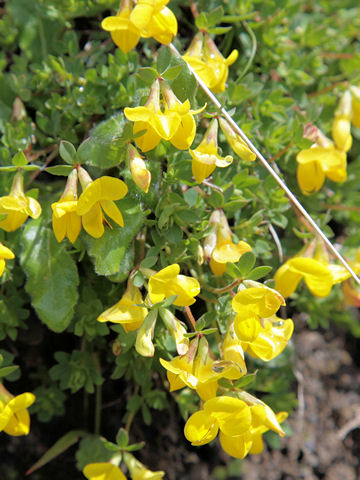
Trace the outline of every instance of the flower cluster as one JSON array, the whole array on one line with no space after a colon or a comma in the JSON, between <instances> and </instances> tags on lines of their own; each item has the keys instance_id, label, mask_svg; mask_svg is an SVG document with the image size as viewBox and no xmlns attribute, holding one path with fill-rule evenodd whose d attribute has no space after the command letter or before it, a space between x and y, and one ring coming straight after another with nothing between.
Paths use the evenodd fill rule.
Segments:
<instances>
[{"instance_id":1,"label":"flower cluster","mask_svg":"<svg viewBox=\"0 0 360 480\"><path fill-rule=\"evenodd\" d=\"M332 137L334 142L329 139L317 128L311 124L306 125L304 132L304 137L314 142L311 148L303 150L296 157L298 163L297 174L298 183L302 193L309 195L320 190L324 182L326 177L335 182L344 182L347 177L347 161L346 154L352 145L351 126L351 121L355 126L359 127L360 123L360 88L353 85L350 89L345 91L336 110L332 128Z\"/></svg>"},{"instance_id":2,"label":"flower cluster","mask_svg":"<svg viewBox=\"0 0 360 480\"><path fill-rule=\"evenodd\" d=\"M138 0L133 8L133 0L122 0L119 10L116 16L107 17L103 20L101 25L104 30L109 31L114 42L124 53L128 53L138 44L140 37L145 38L154 38L159 42L165 44L169 44L177 33L177 21L175 16L171 10L165 6L169 3L169 0Z\"/></svg>"},{"instance_id":3,"label":"flower cluster","mask_svg":"<svg viewBox=\"0 0 360 480\"><path fill-rule=\"evenodd\" d=\"M93 181L89 175L81 166L73 169L68 179L64 192L59 201L52 204L53 215L52 219L53 223L53 228L56 238L60 242L66 237L74 244L81 230L81 225L87 233L95 238L100 238L104 232L104 223L108 223L103 212L117 224L122 227L124 226L123 216L114 201L123 198L128 191L127 187L123 181L114 177L104 176ZM79 178L83 191L79 198L77 196L77 184Z\"/></svg>"},{"instance_id":4,"label":"flower cluster","mask_svg":"<svg viewBox=\"0 0 360 480\"><path fill-rule=\"evenodd\" d=\"M194 70L209 88L211 90L215 93L219 93L224 91L226 82L228 75L228 67L236 61L238 56L238 51L234 49L226 60L217 48L215 43L207 33L200 32L195 35L188 49L183 56L183 58Z\"/></svg>"},{"instance_id":5,"label":"flower cluster","mask_svg":"<svg viewBox=\"0 0 360 480\"><path fill-rule=\"evenodd\" d=\"M208 443L214 439L220 431L219 437L220 443L225 452L234 457L242 459L249 453L260 453L263 449L262 434L270 429L282 436L286 435L280 426L280 422L284 421L286 417L286 413L282 412L277 415L265 404L247 394L239 394L240 398L229 396L223 396L215 397L206 401L200 411L194 413L187 421L184 429L185 437L194 445L200 446Z\"/></svg>"},{"instance_id":6,"label":"flower cluster","mask_svg":"<svg viewBox=\"0 0 360 480\"><path fill-rule=\"evenodd\" d=\"M135 141L138 147L144 152L151 150L157 146L162 139L170 141L175 148L182 150L188 149L191 145L194 139L196 131L195 119L192 116L202 111L204 107L198 110L191 110L189 99L182 103L176 96L166 81L162 80L156 79L151 87L148 99L144 106L140 106L132 108L126 107L124 110L124 114L127 119L134 122L133 131L134 135L144 130L144 134L136 137ZM160 101L160 89L164 100Z\"/></svg>"}]
</instances>

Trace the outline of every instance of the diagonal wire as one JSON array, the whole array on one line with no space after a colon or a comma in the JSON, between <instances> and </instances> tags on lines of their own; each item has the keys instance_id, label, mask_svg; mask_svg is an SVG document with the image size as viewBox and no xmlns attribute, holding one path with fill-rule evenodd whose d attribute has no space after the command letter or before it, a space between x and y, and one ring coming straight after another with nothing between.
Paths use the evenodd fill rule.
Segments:
<instances>
[{"instance_id":1,"label":"diagonal wire","mask_svg":"<svg viewBox=\"0 0 360 480\"><path fill-rule=\"evenodd\" d=\"M360 279L345 259L337 250L310 215L291 191L282 179L265 158L230 115L220 102L194 70L187 62L186 63L188 68L195 78L198 84L203 90L209 98L220 111L232 128L236 134L238 134L269 172L283 190L294 205L322 239L328 248L344 266L358 284L360 285ZM179 57L181 57L180 53L172 43L170 42L169 47L173 53Z\"/></svg>"}]
</instances>

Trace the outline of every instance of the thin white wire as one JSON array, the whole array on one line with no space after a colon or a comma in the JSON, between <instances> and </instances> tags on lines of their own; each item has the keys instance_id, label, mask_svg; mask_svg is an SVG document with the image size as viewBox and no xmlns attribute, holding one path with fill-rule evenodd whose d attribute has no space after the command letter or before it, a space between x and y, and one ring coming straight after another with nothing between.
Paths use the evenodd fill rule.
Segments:
<instances>
[{"instance_id":1,"label":"thin white wire","mask_svg":"<svg viewBox=\"0 0 360 480\"><path fill-rule=\"evenodd\" d=\"M261 153L255 146L239 126L233 119L217 98L198 75L190 65L186 62L188 68L195 78L198 84L203 90L209 98L220 111L232 128L241 138L269 172L284 191L290 200L323 240L329 249L338 259L348 271L357 283L360 285L360 280L349 264L337 250L310 215L280 177ZM168 46L177 56L181 57L180 53L172 43Z\"/></svg>"}]
</instances>

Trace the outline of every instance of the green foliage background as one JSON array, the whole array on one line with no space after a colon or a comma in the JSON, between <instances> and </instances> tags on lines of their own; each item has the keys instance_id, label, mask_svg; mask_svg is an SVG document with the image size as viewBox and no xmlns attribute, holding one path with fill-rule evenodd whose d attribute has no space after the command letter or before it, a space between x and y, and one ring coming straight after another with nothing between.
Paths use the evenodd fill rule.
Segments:
<instances>
[{"instance_id":1,"label":"green foliage background","mask_svg":"<svg viewBox=\"0 0 360 480\"><path fill-rule=\"evenodd\" d=\"M39 198L44 214L13 233L0 232L0 240L17 255L1 279L0 332L5 367L14 363L22 367L5 378L14 391L33 390L38 399L32 409L34 423L53 422L61 414L68 429L85 427L111 439L130 415L141 414L145 424L151 424L153 411L168 408L169 401L162 384L164 376L157 359L175 353L175 345L164 328L156 332L156 356L152 359L141 358L134 350L135 335L125 335L122 327L97 323L97 315L120 299L129 273L141 259L144 267L158 270L175 262L200 279L206 299L198 302L194 312L199 316L205 313L207 327L217 323L221 333L230 313L228 295L219 298L205 287L217 288L232 281L229 273L223 280L215 279L207 266L200 267L197 263L199 248L207 232L209 216L214 207L224 209L237 239L250 243L257 260L256 266L269 265L275 272L281 262L268 225L276 228L286 259L295 254L309 235L301 226L282 191L259 163L246 164L237 158L231 167L214 171L213 181L222 191L201 184L202 195L192 176L190 155L164 142L147 154L153 180L148 194L143 193L133 182L126 160L125 145L131 134L122 113L124 107L145 103L153 77L148 66L161 72L179 63L166 48L149 39L127 55L119 51L100 27L101 19L117 10L117 0L8 0L2 10L0 25L0 182L2 196L9 191L13 177L12 158L20 149L26 152L28 160L41 170L25 173L30 195ZM303 125L311 120L329 136L335 108L347 84L360 84L360 8L356 0L305 2L301 0L228 0L197 1L197 8L204 14L199 21L205 28L232 27L215 38L225 57L236 47L240 57L230 70L227 90L218 97L260 150L282 172L287 183L335 243L340 241L347 256L353 257L360 242L359 224L360 220L360 130L353 129L354 144L348 155L348 179L344 185L328 181L318 195L302 197L296 182L296 154L311 143L302 137ZM114 226L97 240L82 232L74 246L65 241L59 245L52 231L50 204L60 197L73 161L83 164L94 178L104 175L121 176L129 187L129 194L118 203L125 219L125 228ZM335 287L329 297L316 300L304 286L288 300L288 315L304 314L311 328L330 327L334 322L343 326L359 338L360 326L356 310L344 308L340 287ZM261 368L249 390L266 394L262 397L276 410L295 408L291 345L278 359L266 364L254 361L248 372ZM208 101L184 66L169 82L180 100L190 99L194 109ZM187 1L172 0L169 5L179 20L180 34L173 43L184 52L196 30ZM89 416L96 396L98 402L102 385L107 402L119 399L118 381L125 390L116 416L100 425ZM90 461L107 457L99 439L85 435L76 454L79 469ZM183 418L195 409L194 399L185 392L176 397ZM81 395L86 406L82 422L69 421L68 412L73 410ZM205 114L200 121L194 145L198 145L208 121ZM29 362L31 345L37 345L37 359ZM223 155L232 153L220 136ZM142 286L145 278L138 272L135 285ZM222 6L215 17L207 14ZM207 114L216 111L208 102ZM53 434L48 447L59 437ZM38 452L26 461L35 462ZM271 273L265 277L271 287ZM103 416L112 416L110 409Z\"/></svg>"}]
</instances>

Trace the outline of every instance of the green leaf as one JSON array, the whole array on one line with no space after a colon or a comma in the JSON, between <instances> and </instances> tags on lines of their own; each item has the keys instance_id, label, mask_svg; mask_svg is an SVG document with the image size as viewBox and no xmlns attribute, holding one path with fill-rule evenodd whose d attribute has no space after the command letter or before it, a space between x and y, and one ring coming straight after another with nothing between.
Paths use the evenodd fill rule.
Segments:
<instances>
[{"instance_id":1,"label":"green leaf","mask_svg":"<svg viewBox=\"0 0 360 480\"><path fill-rule=\"evenodd\" d=\"M124 257L128 245L138 232L144 221L144 214L138 202L131 199L125 199L118 203L124 218L124 227L122 228L116 225L111 229L107 227L102 237L98 239L93 238L87 235L85 241L90 256L95 266L95 270L98 275L110 275L120 273L120 265Z\"/></svg>"},{"instance_id":2,"label":"green leaf","mask_svg":"<svg viewBox=\"0 0 360 480\"><path fill-rule=\"evenodd\" d=\"M68 164L72 165L77 162L77 155L76 150L73 144L67 141L63 140L60 143L59 153L62 159Z\"/></svg>"},{"instance_id":3,"label":"green leaf","mask_svg":"<svg viewBox=\"0 0 360 480\"><path fill-rule=\"evenodd\" d=\"M207 31L209 34L216 35L222 35L232 30L232 27L228 26L230 27L218 27L208 28Z\"/></svg>"},{"instance_id":4,"label":"green leaf","mask_svg":"<svg viewBox=\"0 0 360 480\"><path fill-rule=\"evenodd\" d=\"M268 266L259 266L254 269L247 275L247 279L255 281L256 280L258 280L263 277L267 275L272 269L272 267Z\"/></svg>"},{"instance_id":5,"label":"green leaf","mask_svg":"<svg viewBox=\"0 0 360 480\"><path fill-rule=\"evenodd\" d=\"M183 65L175 65L175 66L167 68L161 75L162 77L163 78L167 80L174 80L181 72L184 67Z\"/></svg>"},{"instance_id":6,"label":"green leaf","mask_svg":"<svg viewBox=\"0 0 360 480\"><path fill-rule=\"evenodd\" d=\"M48 450L41 457L30 469L28 469L25 475L29 475L43 466L58 456L69 448L76 443L77 443L80 437L86 434L86 432L79 430L74 430L67 433L63 436Z\"/></svg>"},{"instance_id":7,"label":"green leaf","mask_svg":"<svg viewBox=\"0 0 360 480\"><path fill-rule=\"evenodd\" d=\"M32 304L41 320L52 330L56 332L63 332L71 321L78 296L77 288L79 281L77 269L75 262L71 256L65 249L64 244L58 244L53 232L45 224L45 220L41 218L27 223L23 233L23 250L20 256L20 262L27 276L26 289L32 300Z\"/></svg>"},{"instance_id":8,"label":"green leaf","mask_svg":"<svg viewBox=\"0 0 360 480\"><path fill-rule=\"evenodd\" d=\"M232 278L237 279L242 277L242 273L241 271L236 265L229 262L226 265L226 270L227 272Z\"/></svg>"},{"instance_id":9,"label":"green leaf","mask_svg":"<svg viewBox=\"0 0 360 480\"><path fill-rule=\"evenodd\" d=\"M172 55L170 49L166 46L162 46L158 52L157 67L157 71L162 73L167 69L169 65L172 58Z\"/></svg>"},{"instance_id":10,"label":"green leaf","mask_svg":"<svg viewBox=\"0 0 360 480\"><path fill-rule=\"evenodd\" d=\"M127 447L126 446L126 451L130 452L137 451L141 449L145 446L145 442L140 442L131 445Z\"/></svg>"},{"instance_id":11,"label":"green leaf","mask_svg":"<svg viewBox=\"0 0 360 480\"><path fill-rule=\"evenodd\" d=\"M208 27L212 27L221 22L224 12L223 8L224 7L220 6L218 7L207 14L207 23Z\"/></svg>"},{"instance_id":12,"label":"green leaf","mask_svg":"<svg viewBox=\"0 0 360 480\"><path fill-rule=\"evenodd\" d=\"M109 168L120 164L126 156L126 150L122 137L125 121L123 115L121 114L110 118L99 124L90 132L90 136L79 146L78 152L78 158L81 163L101 168Z\"/></svg>"},{"instance_id":13,"label":"green leaf","mask_svg":"<svg viewBox=\"0 0 360 480\"><path fill-rule=\"evenodd\" d=\"M45 170L45 171L53 175L62 176L68 176L71 172L73 170L73 166L67 165L58 165L56 166L47 167Z\"/></svg>"},{"instance_id":14,"label":"green leaf","mask_svg":"<svg viewBox=\"0 0 360 480\"><path fill-rule=\"evenodd\" d=\"M19 368L19 367L15 365L16 366L11 366L0 368L0 378L6 377L7 376L11 374Z\"/></svg>"},{"instance_id":15,"label":"green leaf","mask_svg":"<svg viewBox=\"0 0 360 480\"><path fill-rule=\"evenodd\" d=\"M237 388L242 388L251 384L256 380L257 370L254 373L248 374L242 377L234 383Z\"/></svg>"},{"instance_id":16,"label":"green leaf","mask_svg":"<svg viewBox=\"0 0 360 480\"><path fill-rule=\"evenodd\" d=\"M129 442L129 437L128 433L125 429L121 428L120 428L116 436L116 441L117 445L121 448L123 448L127 446Z\"/></svg>"},{"instance_id":17,"label":"green leaf","mask_svg":"<svg viewBox=\"0 0 360 480\"><path fill-rule=\"evenodd\" d=\"M12 162L14 166L21 167L27 165L28 161L23 151L20 151L16 153L12 159Z\"/></svg>"},{"instance_id":18,"label":"green leaf","mask_svg":"<svg viewBox=\"0 0 360 480\"><path fill-rule=\"evenodd\" d=\"M251 252L245 252L241 257L237 264L238 267L242 275L242 276L246 276L251 270L253 267L255 263L256 259L255 255Z\"/></svg>"},{"instance_id":19,"label":"green leaf","mask_svg":"<svg viewBox=\"0 0 360 480\"><path fill-rule=\"evenodd\" d=\"M158 259L158 256L147 256L142 260L140 264L140 268L152 268L156 263Z\"/></svg>"},{"instance_id":20,"label":"green leaf","mask_svg":"<svg viewBox=\"0 0 360 480\"><path fill-rule=\"evenodd\" d=\"M148 67L144 67L139 69L137 74L141 79L144 83L151 85L156 79L158 77L158 73L154 68Z\"/></svg>"}]
</instances>

